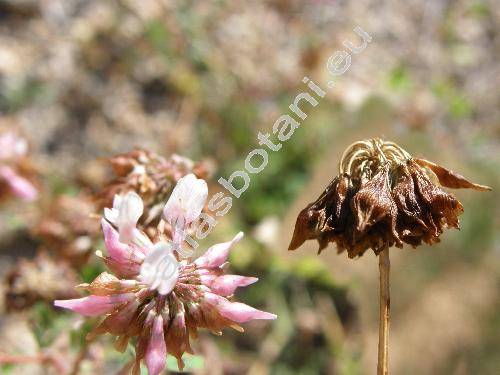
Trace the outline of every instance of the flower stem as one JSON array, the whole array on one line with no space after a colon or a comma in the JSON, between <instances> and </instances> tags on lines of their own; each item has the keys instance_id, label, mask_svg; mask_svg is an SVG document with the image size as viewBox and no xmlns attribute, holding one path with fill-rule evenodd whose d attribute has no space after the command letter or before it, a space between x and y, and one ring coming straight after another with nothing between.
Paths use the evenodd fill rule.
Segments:
<instances>
[{"instance_id":1,"label":"flower stem","mask_svg":"<svg viewBox=\"0 0 500 375\"><path fill-rule=\"evenodd\" d=\"M380 290L380 304L379 327L378 359L377 375L388 375L388 342L389 322L390 300L390 291L389 276L390 270L389 247L386 247L379 255Z\"/></svg>"}]
</instances>

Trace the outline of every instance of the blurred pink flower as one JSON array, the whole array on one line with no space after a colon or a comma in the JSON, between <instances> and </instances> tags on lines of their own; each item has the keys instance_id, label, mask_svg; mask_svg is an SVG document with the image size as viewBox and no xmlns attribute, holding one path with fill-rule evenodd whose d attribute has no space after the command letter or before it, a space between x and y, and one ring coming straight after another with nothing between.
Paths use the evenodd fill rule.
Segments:
<instances>
[{"instance_id":1,"label":"blurred pink flower","mask_svg":"<svg viewBox=\"0 0 500 375\"><path fill-rule=\"evenodd\" d=\"M9 187L12 193L23 200L28 201L32 201L36 199L38 195L38 191L31 182L17 173L11 168L7 166L0 166L0 179L4 181Z\"/></svg>"},{"instance_id":2,"label":"blurred pink flower","mask_svg":"<svg viewBox=\"0 0 500 375\"><path fill-rule=\"evenodd\" d=\"M20 174L17 170L16 165L26 155L28 147L26 140L13 132L8 131L0 135L0 181L3 181L9 188L12 193L18 197L26 201L32 201L37 198L38 194L37 190L31 182Z\"/></svg>"}]
</instances>

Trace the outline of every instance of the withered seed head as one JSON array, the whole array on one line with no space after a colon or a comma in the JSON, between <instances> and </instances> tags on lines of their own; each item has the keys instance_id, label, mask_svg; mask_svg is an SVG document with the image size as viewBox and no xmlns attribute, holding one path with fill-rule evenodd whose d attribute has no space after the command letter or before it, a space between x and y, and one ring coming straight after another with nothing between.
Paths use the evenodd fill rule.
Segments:
<instances>
[{"instance_id":1,"label":"withered seed head","mask_svg":"<svg viewBox=\"0 0 500 375\"><path fill-rule=\"evenodd\" d=\"M289 249L294 250L301 246L306 240L315 239L319 242L319 253L331 242L337 243L338 253L346 250L351 258L361 255L370 248L377 254L387 246L402 247L405 242L415 247L424 243L431 244L439 242L439 237L446 228L459 228L458 216L463 212L463 206L456 198L442 189L439 185L451 188L470 188L483 191L491 188L470 182L460 175L424 159L413 158L409 153L393 142L386 142L378 138L354 143L345 150L340 163L339 173L316 201L308 205L298 216L292 240Z\"/></svg>"}]
</instances>

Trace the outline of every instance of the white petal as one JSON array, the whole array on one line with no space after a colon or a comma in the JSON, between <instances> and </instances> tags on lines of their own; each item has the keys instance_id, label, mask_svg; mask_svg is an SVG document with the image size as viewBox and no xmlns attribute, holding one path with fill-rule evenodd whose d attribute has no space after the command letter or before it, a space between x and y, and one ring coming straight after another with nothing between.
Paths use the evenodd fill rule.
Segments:
<instances>
[{"instance_id":1,"label":"white petal","mask_svg":"<svg viewBox=\"0 0 500 375\"><path fill-rule=\"evenodd\" d=\"M120 235L120 242L127 243L133 242L137 236L142 236L136 227L139 218L143 215L144 205L142 199L136 192L128 192L125 196L115 195L113 202L113 209L105 208L104 213L106 219L117 227ZM140 239L137 240L141 243Z\"/></svg>"},{"instance_id":2,"label":"white petal","mask_svg":"<svg viewBox=\"0 0 500 375\"><path fill-rule=\"evenodd\" d=\"M135 229L134 232L134 239L136 244L140 247L146 248L150 248L154 245L153 244L149 238L142 232L137 229Z\"/></svg>"},{"instance_id":3,"label":"white petal","mask_svg":"<svg viewBox=\"0 0 500 375\"><path fill-rule=\"evenodd\" d=\"M115 224L117 223L118 217L119 212L116 209L104 208L104 215L105 217L110 223Z\"/></svg>"},{"instance_id":4,"label":"white petal","mask_svg":"<svg viewBox=\"0 0 500 375\"><path fill-rule=\"evenodd\" d=\"M175 286L179 275L179 263L172 253L172 244L163 242L161 242L154 245L150 252L146 257L141 267L141 277L144 282L148 284L151 290L158 289L159 294L167 294L171 292Z\"/></svg>"},{"instance_id":5,"label":"white petal","mask_svg":"<svg viewBox=\"0 0 500 375\"><path fill-rule=\"evenodd\" d=\"M121 203L120 210L120 219L121 219L127 222L136 224L143 213L144 209L144 205L141 197L137 193L133 192L129 192L123 199Z\"/></svg>"},{"instance_id":6,"label":"white petal","mask_svg":"<svg viewBox=\"0 0 500 375\"><path fill-rule=\"evenodd\" d=\"M151 247L151 252L165 253L168 254L172 253L173 249L173 247L171 243L165 242L158 242Z\"/></svg>"},{"instance_id":7,"label":"white petal","mask_svg":"<svg viewBox=\"0 0 500 375\"><path fill-rule=\"evenodd\" d=\"M179 180L164 208L164 215L166 220L172 225L181 223L185 226L187 226L199 217L204 207L208 194L208 188L206 183L204 180L196 178L195 174L188 174Z\"/></svg>"},{"instance_id":8,"label":"white petal","mask_svg":"<svg viewBox=\"0 0 500 375\"><path fill-rule=\"evenodd\" d=\"M156 271L163 257L171 252L171 246L169 251L164 245L163 241L153 246L142 264L140 273L142 277L143 281L149 284L153 283L154 279L155 279Z\"/></svg>"},{"instance_id":9,"label":"white petal","mask_svg":"<svg viewBox=\"0 0 500 375\"><path fill-rule=\"evenodd\" d=\"M113 203L113 209L119 210L121 206L122 202L123 199L121 195L117 194L114 196Z\"/></svg>"},{"instance_id":10,"label":"white petal","mask_svg":"<svg viewBox=\"0 0 500 375\"><path fill-rule=\"evenodd\" d=\"M161 282L158 288L158 293L164 295L166 295L170 293L174 288L178 278L178 271L176 271L176 273L169 278Z\"/></svg>"}]
</instances>

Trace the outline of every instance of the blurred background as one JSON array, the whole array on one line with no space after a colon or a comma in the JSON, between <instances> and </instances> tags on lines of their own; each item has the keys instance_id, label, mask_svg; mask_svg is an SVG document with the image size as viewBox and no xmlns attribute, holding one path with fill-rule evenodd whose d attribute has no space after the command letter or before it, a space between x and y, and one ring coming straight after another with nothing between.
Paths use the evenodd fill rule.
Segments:
<instances>
[{"instance_id":1,"label":"blurred background","mask_svg":"<svg viewBox=\"0 0 500 375\"><path fill-rule=\"evenodd\" d=\"M278 314L278 321L247 323L245 334L226 331L221 338L205 334L195 346L196 355L186 360L190 372L217 374L369 374L375 373L378 327L378 264L372 252L355 261L329 247L318 257L316 242L289 253L287 249L297 213L317 197L337 173L337 164L344 149L354 141L378 136L395 141L410 152L450 168L479 183L494 187L492 192L455 191L465 208L460 229L446 232L437 246L391 250L392 319L390 338L390 370L395 374L498 374L500 367L500 262L499 153L500 131L499 3L493 0L359 1L326 0L212 1L166 0L0 0L0 127L18 129L30 142L30 163L42 195L36 202L27 204L15 199L3 200L0 213L0 374L57 374L47 357L53 356L79 362L78 374L115 374L133 355L132 349L123 355L114 351L107 336L87 346L83 337L93 322L51 308L51 300L62 295L72 296L74 284L90 280L103 269L95 255L69 262L35 228L49 214L68 224L58 211L92 212L84 197L113 177L104 159L141 146L166 157L176 153L207 164L211 172L210 193L222 190L216 181L243 167L246 154L258 146L257 132L267 132L304 86L301 79L307 75L329 92L281 150L272 154L267 169L251 178L251 186L206 240L206 245L226 240L242 229L247 235L231 256L232 269L239 274L260 276L260 282L237 295L240 300ZM350 69L328 90L326 61L347 39L357 44L356 26L360 26L374 38L363 52L353 57ZM85 223L78 219L81 233L92 233ZM175 361L169 359L169 369L176 370Z\"/></svg>"}]
</instances>

